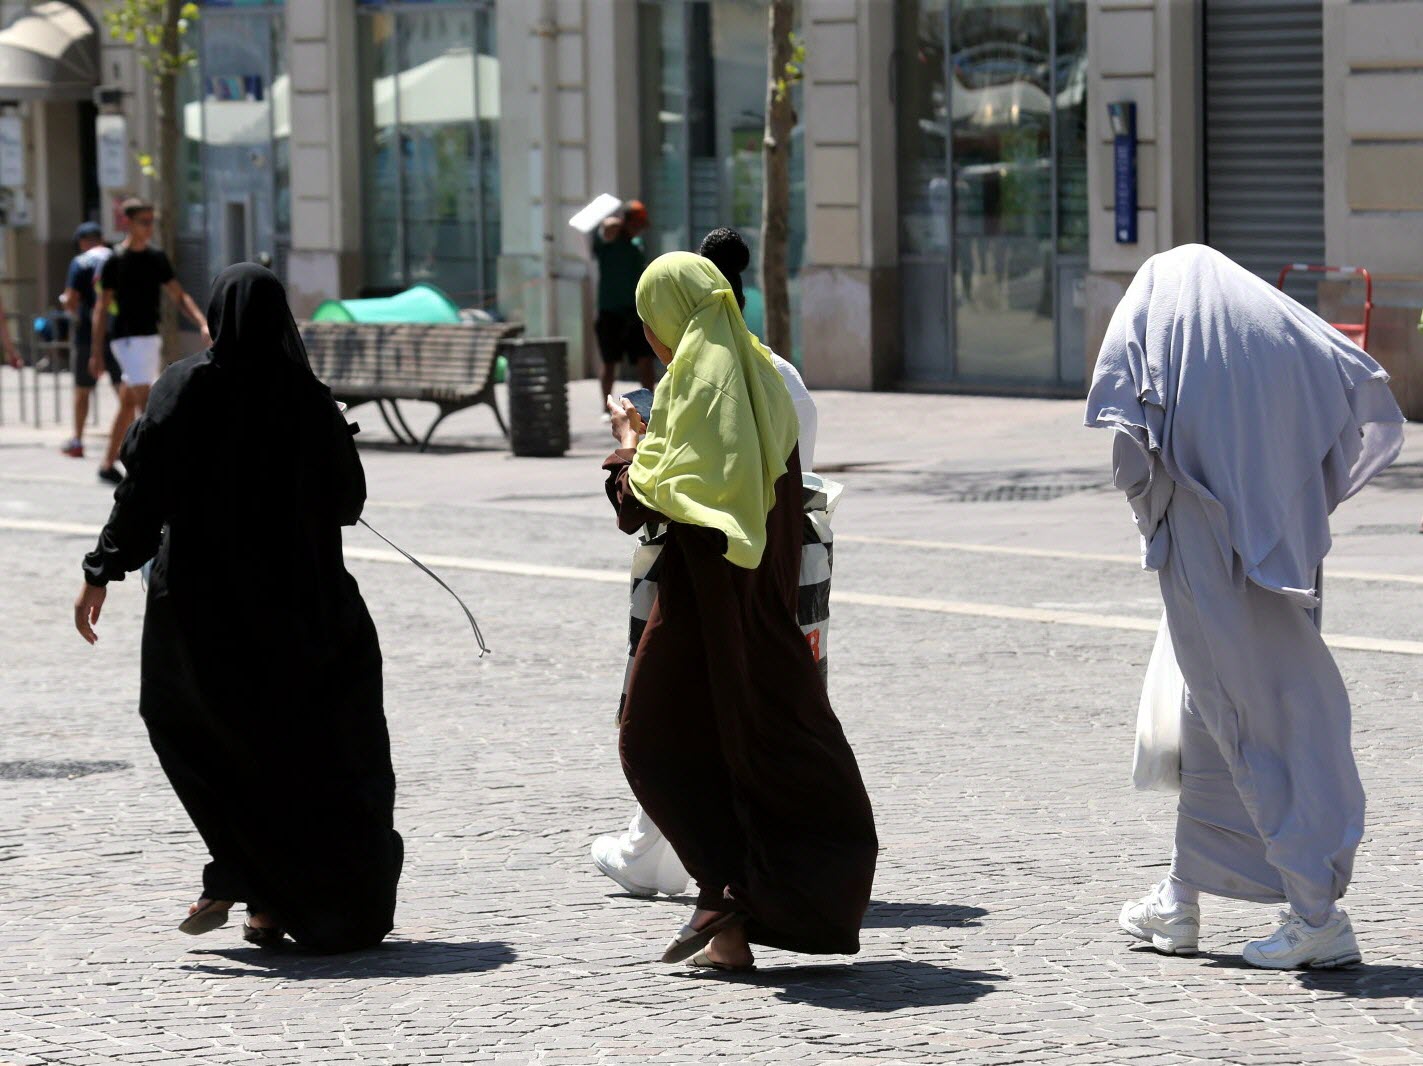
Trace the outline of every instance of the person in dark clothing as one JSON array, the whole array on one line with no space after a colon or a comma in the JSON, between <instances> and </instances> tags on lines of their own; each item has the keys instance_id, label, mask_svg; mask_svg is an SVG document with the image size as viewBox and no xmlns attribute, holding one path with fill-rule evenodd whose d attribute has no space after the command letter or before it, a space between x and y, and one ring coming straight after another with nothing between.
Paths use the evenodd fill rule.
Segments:
<instances>
[{"instance_id":1,"label":"person in dark clothing","mask_svg":"<svg viewBox=\"0 0 1423 1066\"><path fill-rule=\"evenodd\" d=\"M618 213L603 220L593 237L593 251L598 267L596 335L602 360L601 383L604 397L612 394L619 363L626 359L635 365L642 387L651 389L654 383L653 354L644 337L635 306L636 286L646 264L646 254L641 235L649 225L646 208L640 201L632 200Z\"/></svg>"},{"instance_id":2,"label":"person in dark clothing","mask_svg":"<svg viewBox=\"0 0 1423 1066\"><path fill-rule=\"evenodd\" d=\"M818 666L796 619L803 525L797 418L789 394L766 349L746 330L730 284L708 259L674 252L651 263L638 286L637 305L651 347L669 369L657 391L646 428L630 402L609 403L618 450L605 461L606 489L622 531L633 534L650 522L669 523L655 599L631 665L621 723L620 750L626 778L643 807L700 886L696 910L662 958L731 971L752 968L751 942L806 953L857 953L861 921L869 901L878 848L872 812L855 758L829 703Z\"/></svg>"},{"instance_id":3,"label":"person in dark clothing","mask_svg":"<svg viewBox=\"0 0 1423 1066\"><path fill-rule=\"evenodd\" d=\"M84 222L76 229L74 237L77 251L69 266L61 304L72 320L74 392L74 435L62 449L64 454L77 458L83 458L83 434L97 377L90 372L92 323L96 300L96 279L112 252L104 242L101 226L93 222ZM105 345L104 366L117 395L120 391L122 371L110 347Z\"/></svg>"},{"instance_id":4,"label":"person in dark clothing","mask_svg":"<svg viewBox=\"0 0 1423 1066\"><path fill-rule=\"evenodd\" d=\"M200 934L224 924L232 902L246 902L250 914L243 937L262 946L281 942L284 932L310 950L341 951L375 945L391 930L404 845L393 827L394 779L383 707L381 654L374 626L342 555L341 526L355 524L365 504L365 476L348 427L328 389L314 376L279 280L260 266L243 263L217 278L209 307L212 349L177 362L156 382L148 408L123 441L126 477L116 490L113 512L83 566L85 583L75 607L77 629L92 644L107 585L154 558L143 635L140 710L159 761L212 855L183 931Z\"/></svg>"}]
</instances>

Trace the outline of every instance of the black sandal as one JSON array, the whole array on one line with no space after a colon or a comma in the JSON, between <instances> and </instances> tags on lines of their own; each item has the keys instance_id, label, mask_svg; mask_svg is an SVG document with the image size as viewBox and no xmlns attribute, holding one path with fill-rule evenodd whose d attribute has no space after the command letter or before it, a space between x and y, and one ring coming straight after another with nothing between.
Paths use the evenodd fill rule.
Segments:
<instances>
[{"instance_id":1,"label":"black sandal","mask_svg":"<svg viewBox=\"0 0 1423 1066\"><path fill-rule=\"evenodd\" d=\"M232 903L228 901L209 899L207 903L188 916L178 927L180 931L190 935L201 935L226 925L228 920L228 913Z\"/></svg>"},{"instance_id":2,"label":"black sandal","mask_svg":"<svg viewBox=\"0 0 1423 1066\"><path fill-rule=\"evenodd\" d=\"M260 927L251 925L249 921L244 921L242 931L243 940L260 948L274 948L286 942L284 930L279 927Z\"/></svg>"}]
</instances>

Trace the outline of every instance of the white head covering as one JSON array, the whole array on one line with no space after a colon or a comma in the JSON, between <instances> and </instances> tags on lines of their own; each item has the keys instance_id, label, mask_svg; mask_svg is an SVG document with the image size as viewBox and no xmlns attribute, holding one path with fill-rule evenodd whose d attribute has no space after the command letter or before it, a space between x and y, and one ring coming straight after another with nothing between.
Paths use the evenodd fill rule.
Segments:
<instances>
[{"instance_id":1,"label":"white head covering","mask_svg":"<svg viewBox=\"0 0 1423 1066\"><path fill-rule=\"evenodd\" d=\"M1174 483L1204 500L1228 567L1236 555L1248 580L1314 607L1317 568L1330 547L1328 515L1397 457L1403 441L1403 417L1387 386L1388 375L1371 357L1304 307L1215 250L1199 245L1185 245L1154 256L1141 268L1115 312L1102 347L1087 402L1086 425L1121 429L1160 463Z\"/></svg>"}]
</instances>

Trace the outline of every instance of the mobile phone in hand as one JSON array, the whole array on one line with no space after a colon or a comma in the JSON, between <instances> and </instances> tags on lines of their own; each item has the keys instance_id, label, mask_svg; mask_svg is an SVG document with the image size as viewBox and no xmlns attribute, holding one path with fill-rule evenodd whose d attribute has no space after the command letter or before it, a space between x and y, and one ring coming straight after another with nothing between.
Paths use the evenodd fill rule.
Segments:
<instances>
[{"instance_id":1,"label":"mobile phone in hand","mask_svg":"<svg viewBox=\"0 0 1423 1066\"><path fill-rule=\"evenodd\" d=\"M649 424L654 393L651 389L642 388L626 394L622 398L632 403L642 420L644 427Z\"/></svg>"}]
</instances>

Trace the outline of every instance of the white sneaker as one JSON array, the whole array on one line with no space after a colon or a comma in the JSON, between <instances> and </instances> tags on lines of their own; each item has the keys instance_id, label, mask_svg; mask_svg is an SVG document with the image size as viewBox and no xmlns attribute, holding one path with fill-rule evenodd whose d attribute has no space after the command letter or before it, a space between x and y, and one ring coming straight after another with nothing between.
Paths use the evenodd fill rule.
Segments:
<instances>
[{"instance_id":1,"label":"white sneaker","mask_svg":"<svg viewBox=\"0 0 1423 1066\"><path fill-rule=\"evenodd\" d=\"M1198 904L1180 903L1173 909L1167 909L1160 896L1161 885L1157 885L1142 899L1124 904L1118 921L1122 929L1137 939L1151 943L1156 951L1169 955L1193 955L1197 953L1200 922L1200 909Z\"/></svg>"},{"instance_id":2,"label":"white sneaker","mask_svg":"<svg viewBox=\"0 0 1423 1066\"><path fill-rule=\"evenodd\" d=\"M1323 927L1314 928L1291 909L1280 912L1281 925L1270 937L1247 944L1242 953L1246 962L1257 967L1275 969L1330 968L1349 966L1360 962L1362 958L1350 919L1344 910L1337 908Z\"/></svg>"},{"instance_id":3,"label":"white sneaker","mask_svg":"<svg viewBox=\"0 0 1423 1066\"><path fill-rule=\"evenodd\" d=\"M597 838L591 848L592 859L599 870L618 884L629 894L645 898L655 896L658 890L655 886L647 886L633 880L629 875L625 862L622 837L617 836L605 836Z\"/></svg>"},{"instance_id":4,"label":"white sneaker","mask_svg":"<svg viewBox=\"0 0 1423 1066\"><path fill-rule=\"evenodd\" d=\"M595 864L601 872L616 882L630 894L646 898L662 893L668 895L678 895L686 888L688 876L670 845L663 838L643 847L639 854L633 854L627 835L599 837L592 846L591 854Z\"/></svg>"}]
</instances>

